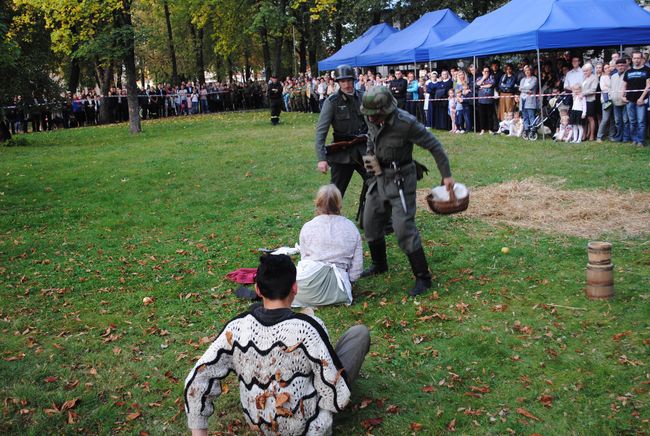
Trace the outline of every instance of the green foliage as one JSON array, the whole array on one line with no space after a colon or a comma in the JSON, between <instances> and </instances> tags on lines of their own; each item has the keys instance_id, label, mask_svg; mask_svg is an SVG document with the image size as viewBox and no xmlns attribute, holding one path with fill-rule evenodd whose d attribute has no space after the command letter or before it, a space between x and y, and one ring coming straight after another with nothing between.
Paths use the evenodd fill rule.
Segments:
<instances>
[{"instance_id":1,"label":"green foliage","mask_svg":"<svg viewBox=\"0 0 650 436\"><path fill-rule=\"evenodd\" d=\"M21 96L21 104L30 109L34 96L41 101L45 98L51 101L58 97L59 87L49 74L54 68L58 60L52 52L50 45L49 33L45 26L43 16L35 9L27 5L15 5L7 0L0 0L0 75L3 79L3 83L0 87L0 106L13 104L15 96ZM5 115L1 112L0 117Z\"/></svg>"},{"instance_id":2,"label":"green foliage","mask_svg":"<svg viewBox=\"0 0 650 436\"><path fill-rule=\"evenodd\" d=\"M3 325L0 340L0 394L4 407L1 431L8 434L128 433L179 434L187 432L179 401L184 377L210 340L232 316L248 307L232 295L233 284L222 278L229 270L256 265L256 248L295 244L302 224L313 217L313 195L330 178L316 172L313 145L315 115L282 114L282 125L271 129L266 111L147 121L142 135L132 137L123 126L75 129L25 136L29 147L0 148L0 251L0 319ZM645 239L608 235L614 246L616 298L603 303L584 299L586 239L489 224L462 216L439 217L421 209L416 217L434 277L434 290L416 300L404 298L413 279L407 261L392 236L388 238L389 273L356 284L354 305L317 310L335 341L347 327L361 321L371 328L372 347L353 392L352 404L335 419L335 434L381 434L410 434L412 424L422 424L422 434L444 434L453 422L458 434L633 434L646 431L648 415L647 358L650 249ZM581 188L650 191L650 151L619 144L527 142L510 138L436 133L448 151L456 179L471 187L536 176L559 175L567 179L567 189ZM235 378L225 380L230 392L219 398L210 430L245 434ZM353 217L361 184L356 176L345 197L344 214ZM417 147L415 158L431 166L431 157ZM421 189L438 182L437 174L429 174L420 184ZM79 398L69 410L61 411L65 402ZM153 305L143 306L143 297L154 297ZM542 421L526 417L521 408Z\"/></svg>"}]
</instances>

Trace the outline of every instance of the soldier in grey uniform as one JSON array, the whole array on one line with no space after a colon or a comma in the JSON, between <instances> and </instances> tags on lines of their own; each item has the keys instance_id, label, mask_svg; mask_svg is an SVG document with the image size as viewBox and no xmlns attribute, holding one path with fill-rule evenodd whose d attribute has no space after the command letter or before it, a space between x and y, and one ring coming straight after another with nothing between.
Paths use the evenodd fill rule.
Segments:
<instances>
[{"instance_id":1,"label":"soldier in grey uniform","mask_svg":"<svg viewBox=\"0 0 650 436\"><path fill-rule=\"evenodd\" d=\"M415 224L417 174L412 154L414 143L431 152L435 160L447 190L452 189L454 184L447 156L441 144L426 127L406 111L397 108L397 102L387 87L379 86L370 89L363 97L361 111L366 117L368 128L367 154L364 158L370 176L363 219L365 234L371 253L372 265L361 276L375 275L387 271L385 235L385 224L392 217L394 231L400 248L406 253L416 280L415 286L410 292L411 296L419 295L431 287L431 277L419 234Z\"/></svg>"},{"instance_id":2,"label":"soldier in grey uniform","mask_svg":"<svg viewBox=\"0 0 650 436\"><path fill-rule=\"evenodd\" d=\"M335 69L335 78L341 88L325 100L316 126L315 145L319 171L326 173L331 166L331 183L335 184L343 196L344 195L354 172L358 172L363 179L368 178L362 161L362 156L366 148L365 144L359 144L335 153L326 154L325 142L330 126L333 127L333 142L348 141L358 135L367 133L367 127L360 109L362 94L354 88L355 71L349 65L341 65Z\"/></svg>"}]
</instances>

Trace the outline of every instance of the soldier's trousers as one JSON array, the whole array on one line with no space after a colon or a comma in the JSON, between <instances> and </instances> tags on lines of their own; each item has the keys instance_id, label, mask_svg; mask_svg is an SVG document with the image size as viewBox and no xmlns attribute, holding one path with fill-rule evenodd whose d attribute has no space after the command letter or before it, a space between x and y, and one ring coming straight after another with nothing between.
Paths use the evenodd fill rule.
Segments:
<instances>
[{"instance_id":1,"label":"soldier's trousers","mask_svg":"<svg viewBox=\"0 0 650 436\"><path fill-rule=\"evenodd\" d=\"M280 116L282 104L282 100L278 99L271 99L270 102L271 117L271 121L274 125L279 123Z\"/></svg>"},{"instance_id":2,"label":"soldier's trousers","mask_svg":"<svg viewBox=\"0 0 650 436\"><path fill-rule=\"evenodd\" d=\"M392 224L399 247L408 255L413 253L422 248L420 236L415 223L416 203L416 187L417 183L414 163L410 163L402 168L401 172L404 179L403 188L407 212L404 211L395 179L395 173L392 169L383 168L383 174L371 180L366 198L363 220L366 242L371 242L383 239L385 235L385 227L392 216Z\"/></svg>"},{"instance_id":3,"label":"soldier's trousers","mask_svg":"<svg viewBox=\"0 0 650 436\"><path fill-rule=\"evenodd\" d=\"M355 171L361 176L365 182L367 175L365 168L362 164L358 163L343 164L339 163L330 163L331 169L331 183L337 186L340 191L342 196L344 196L348 186Z\"/></svg>"}]
</instances>

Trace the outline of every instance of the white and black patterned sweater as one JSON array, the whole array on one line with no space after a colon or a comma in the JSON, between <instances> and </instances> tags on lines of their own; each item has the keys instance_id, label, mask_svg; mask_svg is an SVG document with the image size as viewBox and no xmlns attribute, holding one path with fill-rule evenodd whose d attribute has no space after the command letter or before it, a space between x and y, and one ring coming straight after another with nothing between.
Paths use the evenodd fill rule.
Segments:
<instances>
[{"instance_id":1,"label":"white and black patterned sweater","mask_svg":"<svg viewBox=\"0 0 650 436\"><path fill-rule=\"evenodd\" d=\"M247 421L252 428L265 434L299 435L331 434L332 414L340 411L349 402L350 392L345 379L345 372L330 342L324 325L320 319L286 309L268 310L258 308L252 312L243 313L229 322L186 378L184 396L189 429L207 428L208 418L214 411L213 400L221 394L221 382L232 370L239 379L240 400Z\"/></svg>"}]
</instances>

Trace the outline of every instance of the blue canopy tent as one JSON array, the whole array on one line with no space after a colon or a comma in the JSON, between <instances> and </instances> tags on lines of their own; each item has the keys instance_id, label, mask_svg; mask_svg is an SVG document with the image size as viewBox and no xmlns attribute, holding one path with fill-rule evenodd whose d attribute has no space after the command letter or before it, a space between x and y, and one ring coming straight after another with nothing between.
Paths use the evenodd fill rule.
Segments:
<instances>
[{"instance_id":1,"label":"blue canopy tent","mask_svg":"<svg viewBox=\"0 0 650 436\"><path fill-rule=\"evenodd\" d=\"M341 49L331 56L318 62L318 69L321 71L333 69L340 65L345 64L353 66L357 66L355 60L356 56L369 49L371 49L391 35L399 31L386 23L382 23L370 27L363 35L351 42L341 47Z\"/></svg>"},{"instance_id":2,"label":"blue canopy tent","mask_svg":"<svg viewBox=\"0 0 650 436\"><path fill-rule=\"evenodd\" d=\"M478 18L458 33L437 45L429 48L430 60L451 59L487 56L497 54L561 48L650 44L650 13L641 8L634 0L538 0L534 2L527 0L512 0L511 2L492 12Z\"/></svg>"},{"instance_id":3,"label":"blue canopy tent","mask_svg":"<svg viewBox=\"0 0 650 436\"><path fill-rule=\"evenodd\" d=\"M415 22L403 30L391 36L373 48L357 56L355 64L363 66L408 64L418 62L424 62L429 60L429 47L445 40L469 25L449 9L443 9L425 14Z\"/></svg>"}]
</instances>

